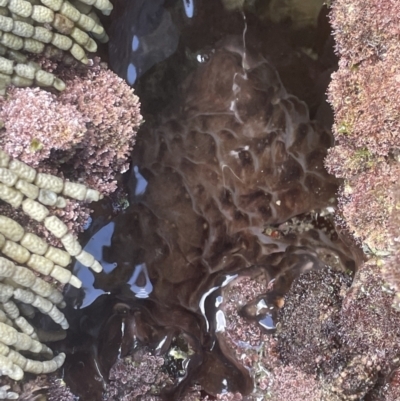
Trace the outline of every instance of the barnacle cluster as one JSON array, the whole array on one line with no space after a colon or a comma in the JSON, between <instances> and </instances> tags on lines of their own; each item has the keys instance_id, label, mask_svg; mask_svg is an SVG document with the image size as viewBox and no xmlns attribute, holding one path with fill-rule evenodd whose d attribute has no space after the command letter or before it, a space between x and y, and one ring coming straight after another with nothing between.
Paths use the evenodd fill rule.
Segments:
<instances>
[{"instance_id":1,"label":"barnacle cluster","mask_svg":"<svg viewBox=\"0 0 400 401\"><path fill-rule=\"evenodd\" d=\"M61 241L66 251L49 245L46 241L34 234L26 231L19 223L4 215L0 215L0 249L3 256L0 259L0 373L16 380L21 380L24 371L37 374L53 372L63 364L65 357L62 353L54 357L50 348L40 342L37 332L24 316L31 318L35 313L34 308L47 315L65 331L69 324L60 309L65 306L62 293L40 277L50 276L62 284L68 283L79 288L82 282L66 268L70 263L72 256L98 273L102 268L92 255L82 249L77 240L64 223L55 216L51 216L47 206L66 207L65 196L83 201L95 201L100 199L100 193L81 184L69 182L64 182L61 178L48 174L39 173L34 169L22 162L11 158L4 151L0 150L0 199L15 208L20 208L32 219L44 224L48 231ZM43 361L30 360L18 351L29 351L47 359ZM48 333L45 340L50 340L55 337Z\"/></svg>"},{"instance_id":2,"label":"barnacle cluster","mask_svg":"<svg viewBox=\"0 0 400 401\"><path fill-rule=\"evenodd\" d=\"M22 0L0 0L0 90L4 91L7 86L11 83L17 86L30 86L34 84L41 86L52 86L59 90L65 90L65 84L50 73L43 71L36 63L29 61L20 51L38 54L45 52L45 46L49 45L59 50L68 52L76 59L85 64L89 63L85 51L92 52L97 51L97 45L93 37L101 42L106 42L108 38L92 6L100 10L104 14L108 16L112 9L112 4L107 0L76 0L73 4L63 0L32 0L28 1Z\"/></svg>"}]
</instances>

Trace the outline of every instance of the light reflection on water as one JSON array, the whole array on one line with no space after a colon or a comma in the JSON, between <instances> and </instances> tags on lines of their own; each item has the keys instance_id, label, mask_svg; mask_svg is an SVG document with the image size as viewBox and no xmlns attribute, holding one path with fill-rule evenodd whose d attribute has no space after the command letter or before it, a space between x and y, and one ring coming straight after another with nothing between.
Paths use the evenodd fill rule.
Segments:
<instances>
[{"instance_id":1,"label":"light reflection on water","mask_svg":"<svg viewBox=\"0 0 400 401\"><path fill-rule=\"evenodd\" d=\"M136 180L135 192L135 196L142 195L144 194L148 184L147 180L144 178L142 174L140 174L138 166L134 166L134 168L133 169Z\"/></svg>"},{"instance_id":2,"label":"light reflection on water","mask_svg":"<svg viewBox=\"0 0 400 401\"><path fill-rule=\"evenodd\" d=\"M103 268L104 274L109 274L117 267L117 263L110 263L104 260L103 248L111 245L111 241L115 226L115 222L110 222L91 237L84 249L95 257L99 261ZM84 294L80 308L84 308L90 305L100 296L109 293L95 286L95 273L77 261L74 266L74 273L83 283L82 289ZM153 290L153 286L150 280L145 263L136 265L133 273L127 284L130 286L130 290L134 293L136 298L147 298ZM148 182L142 177L138 182L137 188L142 188L138 193L143 193Z\"/></svg>"},{"instance_id":3,"label":"light reflection on water","mask_svg":"<svg viewBox=\"0 0 400 401\"><path fill-rule=\"evenodd\" d=\"M99 262L102 266L105 273L109 273L116 267L116 263L108 263L103 258L103 252L102 250L104 246L111 245L111 238L114 231L115 223L110 222L91 237L84 249L86 251L92 254ZM105 294L105 291L94 287L95 278L94 276L94 272L77 261L74 266L74 273L83 283L84 296L82 303L81 308L87 307L97 299L100 295Z\"/></svg>"}]
</instances>

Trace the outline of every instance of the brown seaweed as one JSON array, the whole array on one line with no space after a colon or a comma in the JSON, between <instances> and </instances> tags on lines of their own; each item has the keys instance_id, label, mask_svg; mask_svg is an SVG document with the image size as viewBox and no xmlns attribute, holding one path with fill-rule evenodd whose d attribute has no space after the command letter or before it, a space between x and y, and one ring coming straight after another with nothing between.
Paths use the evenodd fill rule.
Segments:
<instances>
[{"instance_id":1,"label":"brown seaweed","mask_svg":"<svg viewBox=\"0 0 400 401\"><path fill-rule=\"evenodd\" d=\"M273 283L273 290L259 297L269 305L269 313L257 313L251 304L242 310L244 315L262 322L266 318L273 322L273 311L279 307L279 301L299 274L335 261L335 267L344 268L351 266L351 258L338 238L331 238L323 228L317 228L275 236L267 230L272 226L277 227L295 216L332 205L338 182L323 168L323 160L332 141L330 133L309 119L307 105L286 92L274 68L262 57L253 55L237 38L230 38L219 44L208 62L201 65L187 78L182 89L181 102L170 107L157 127L145 126L140 134L132 157L133 163L131 178L132 195L128 209L116 219L111 245L104 250L104 258L116 267L96 277L94 286L110 294L101 296L90 306L75 314L75 331L68 340L74 345L74 354L67 359L66 378L71 388L85 400L100 399L111 368L118 359L130 353L138 343L151 347L160 355L166 352L174 338L181 337L193 352L185 373L173 386L164 389L162 395L166 400L179 400L192 383L199 383L208 394L214 395L226 391L249 394L254 386L249 373L234 357L216 333L216 315L221 289L239 275L263 274L267 283ZM138 191L138 179L147 181L146 190Z\"/></svg>"}]
</instances>

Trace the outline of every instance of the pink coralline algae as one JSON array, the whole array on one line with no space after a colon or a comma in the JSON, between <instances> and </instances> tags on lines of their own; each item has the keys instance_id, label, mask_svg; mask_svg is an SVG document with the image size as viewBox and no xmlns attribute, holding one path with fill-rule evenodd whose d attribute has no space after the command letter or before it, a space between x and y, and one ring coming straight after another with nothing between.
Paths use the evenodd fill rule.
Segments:
<instances>
[{"instance_id":1,"label":"pink coralline algae","mask_svg":"<svg viewBox=\"0 0 400 401\"><path fill-rule=\"evenodd\" d=\"M97 65L66 81L67 88L61 95L57 96L40 89L10 89L1 105L0 116L5 128L0 133L0 143L11 156L19 159L34 167L39 167L55 173L61 173L68 179L82 181L106 194L113 192L116 188L115 177L117 173L125 172L128 166L128 159L135 140L135 135L142 120L139 101L133 90L121 79L109 70Z\"/></svg>"},{"instance_id":2,"label":"pink coralline algae","mask_svg":"<svg viewBox=\"0 0 400 401\"><path fill-rule=\"evenodd\" d=\"M58 151L69 151L81 141L86 131L86 125L87 119L78 111L76 106L69 104L60 104L56 95L37 88L10 88L7 93L7 98L2 103L0 118L3 122L5 130L0 133L0 145L9 155L22 161L35 168L42 162L51 157L51 152Z\"/></svg>"},{"instance_id":3,"label":"pink coralline algae","mask_svg":"<svg viewBox=\"0 0 400 401\"><path fill-rule=\"evenodd\" d=\"M87 75L83 77L77 76L67 82L67 89L58 97L61 104L74 106L88 122L86 126L87 130L80 144L76 149L73 159L73 166L79 170L80 175L84 177L86 183L107 192L112 192L117 188L114 179L116 173L124 172L129 168L128 158L133 147L135 139L135 134L142 120L138 98L133 94L133 90L120 78L111 71L100 66L96 66L88 70ZM86 161L82 167L82 160Z\"/></svg>"},{"instance_id":4,"label":"pink coralline algae","mask_svg":"<svg viewBox=\"0 0 400 401\"><path fill-rule=\"evenodd\" d=\"M400 48L398 42L398 37L400 30L400 4L393 0L367 0L362 2L339 0L332 3L331 18L336 44L336 51L340 57L339 70L332 75L332 81L329 87L328 96L335 113L335 121L333 130L337 145L329 151L326 161L328 171L345 180L340 199L341 220L366 249L374 254L385 255L391 252L393 235L389 232L389 225L392 214L395 210L393 191L398 178L399 170L398 163L400 132L399 112L400 106Z\"/></svg>"},{"instance_id":5,"label":"pink coralline algae","mask_svg":"<svg viewBox=\"0 0 400 401\"><path fill-rule=\"evenodd\" d=\"M37 88L10 88L0 103L0 119L3 124L0 134L0 146L14 158L18 159L39 170L60 176L72 181L78 181L98 190L103 194L109 194L116 190L116 176L128 169L128 160L135 141L135 136L141 122L140 105L138 98L126 83L105 67L97 64L90 68L71 68L66 75L67 89L59 96ZM66 209L55 212L68 226L72 231L81 232L89 216L89 209L81 202L69 200ZM46 235L46 230L35 227L34 232ZM3 213L11 214L2 205Z\"/></svg>"}]
</instances>

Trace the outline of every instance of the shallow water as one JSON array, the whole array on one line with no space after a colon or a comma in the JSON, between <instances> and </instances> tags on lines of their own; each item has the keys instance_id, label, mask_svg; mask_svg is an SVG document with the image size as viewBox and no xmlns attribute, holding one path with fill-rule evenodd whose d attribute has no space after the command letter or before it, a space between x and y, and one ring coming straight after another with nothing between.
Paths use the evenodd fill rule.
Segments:
<instances>
[{"instance_id":1,"label":"shallow water","mask_svg":"<svg viewBox=\"0 0 400 401\"><path fill-rule=\"evenodd\" d=\"M163 390L163 398L178 400L190 385L200 383L205 392L212 395L227 391L248 394L252 391L252 379L215 334L224 328L222 288L242 275L263 274L267 282L274 282L273 289L256 300L274 311L293 280L300 273L329 263L340 269L353 267L351 255L337 237L316 223L307 230L298 227L279 235L274 234L295 216L305 216L316 210L333 210L338 182L324 171L323 159L332 140L329 130L309 119L310 113L328 123L330 117L323 103L325 73L335 66L323 41L324 26L295 28L289 20L276 24L271 21L264 2L248 2L244 10L234 2L198 1L154 1L130 2L125 9L119 3L110 32L110 65L128 81L135 84L142 102L145 121L132 156L132 168L128 178L129 208L93 235L86 247L103 265L105 271L97 275L76 264L75 271L84 284L81 296L72 304L71 331L66 347L69 354L65 367L66 382L82 400L100 400L112 365L139 345L148 345L162 356L179 336L193 352L183 377L177 377L174 385ZM250 305L242 312L270 332L274 330L274 313L256 313Z\"/></svg>"}]
</instances>

